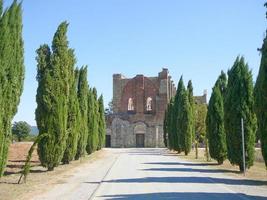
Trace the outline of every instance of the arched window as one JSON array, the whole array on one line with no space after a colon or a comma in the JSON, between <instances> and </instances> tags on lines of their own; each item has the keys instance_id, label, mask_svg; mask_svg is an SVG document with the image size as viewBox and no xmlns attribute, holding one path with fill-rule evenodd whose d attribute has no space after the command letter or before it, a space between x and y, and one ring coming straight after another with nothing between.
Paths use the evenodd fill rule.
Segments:
<instances>
[{"instance_id":1,"label":"arched window","mask_svg":"<svg viewBox=\"0 0 267 200\"><path fill-rule=\"evenodd\" d=\"M129 98L128 103L128 111L134 111L134 107L133 100L132 98Z\"/></svg>"},{"instance_id":2,"label":"arched window","mask_svg":"<svg viewBox=\"0 0 267 200\"><path fill-rule=\"evenodd\" d=\"M146 110L148 111L152 111L152 98L150 97L148 97L146 103Z\"/></svg>"}]
</instances>

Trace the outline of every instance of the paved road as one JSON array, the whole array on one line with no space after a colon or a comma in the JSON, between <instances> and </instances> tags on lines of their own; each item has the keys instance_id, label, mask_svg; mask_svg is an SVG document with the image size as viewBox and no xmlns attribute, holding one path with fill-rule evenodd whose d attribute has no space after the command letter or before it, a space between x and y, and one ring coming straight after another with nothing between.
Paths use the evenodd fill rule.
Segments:
<instances>
[{"instance_id":1,"label":"paved road","mask_svg":"<svg viewBox=\"0 0 267 200\"><path fill-rule=\"evenodd\" d=\"M182 160L177 156L170 154L164 149L107 149L110 155L91 164L82 169L78 170L74 175L62 184L56 186L50 191L38 197L33 198L40 200L55 199L59 200L88 199L101 200L105 199L120 200L149 200L181 199L190 200L246 200L250 199L255 200L267 200L267 181L255 181L243 179L239 179L225 175L222 170L211 169L202 164L192 163Z\"/></svg>"}]
</instances>

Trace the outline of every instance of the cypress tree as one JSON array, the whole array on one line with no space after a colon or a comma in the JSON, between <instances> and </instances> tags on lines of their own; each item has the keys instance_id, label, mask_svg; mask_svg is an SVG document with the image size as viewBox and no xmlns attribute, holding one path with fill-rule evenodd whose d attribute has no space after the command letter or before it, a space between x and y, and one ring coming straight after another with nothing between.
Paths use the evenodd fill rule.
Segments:
<instances>
[{"instance_id":1,"label":"cypress tree","mask_svg":"<svg viewBox=\"0 0 267 200\"><path fill-rule=\"evenodd\" d=\"M260 50L261 54L261 60L260 67L255 86L254 90L255 100L255 111L257 115L258 123L258 128L257 132L260 139L261 143L262 154L265 161L265 165L267 168L267 115L267 101L266 103L267 95L267 32L266 30L266 35L263 41L263 44ZM266 7L267 3L265 3Z\"/></svg>"},{"instance_id":2,"label":"cypress tree","mask_svg":"<svg viewBox=\"0 0 267 200\"><path fill-rule=\"evenodd\" d=\"M105 122L104 104L103 99L103 95L101 95L98 100L98 104L99 112L98 110L99 118L99 141L98 150L99 150L105 146L106 127Z\"/></svg>"},{"instance_id":3,"label":"cypress tree","mask_svg":"<svg viewBox=\"0 0 267 200\"><path fill-rule=\"evenodd\" d=\"M86 148L87 153L89 154L93 153L94 149L93 141L94 127L94 98L93 93L91 87L88 91L88 136Z\"/></svg>"},{"instance_id":4,"label":"cypress tree","mask_svg":"<svg viewBox=\"0 0 267 200\"><path fill-rule=\"evenodd\" d=\"M3 11L3 0L0 0L0 19Z\"/></svg>"},{"instance_id":5,"label":"cypress tree","mask_svg":"<svg viewBox=\"0 0 267 200\"><path fill-rule=\"evenodd\" d=\"M242 143L241 130L241 118L245 119L244 120L245 147L246 152L246 156L245 160L246 164L246 168L250 168L253 164L254 158L254 147L256 127L256 117L253 108L254 108L253 87L252 73L249 70L248 66L245 62L243 57L237 58L232 68L228 72L228 84L225 96L224 110L225 112L225 129L226 133L227 145L228 158L232 165L238 165L241 171L243 171Z\"/></svg>"},{"instance_id":6,"label":"cypress tree","mask_svg":"<svg viewBox=\"0 0 267 200\"><path fill-rule=\"evenodd\" d=\"M183 77L181 76L180 80L179 80L177 89L174 101L173 109L172 114L172 120L173 142L173 149L179 153L182 151L183 143L183 133L181 129L181 116L182 98L182 93L183 93L185 89L183 81Z\"/></svg>"},{"instance_id":7,"label":"cypress tree","mask_svg":"<svg viewBox=\"0 0 267 200\"><path fill-rule=\"evenodd\" d=\"M17 111L17 107L19 103L21 94L23 89L24 73L24 54L22 34L22 10L21 5L14 1L11 6L2 14L3 3L1 0L0 5L0 84L0 106L1 110L0 115L0 178L3 174L7 159L8 147L10 142L11 130L11 122L13 118Z\"/></svg>"},{"instance_id":8,"label":"cypress tree","mask_svg":"<svg viewBox=\"0 0 267 200\"><path fill-rule=\"evenodd\" d=\"M188 83L187 87L188 95L189 105L190 103L191 115L190 113L191 119L190 118L191 123L190 125L192 140L192 142L195 142L195 102L193 92L193 85L191 79Z\"/></svg>"},{"instance_id":9,"label":"cypress tree","mask_svg":"<svg viewBox=\"0 0 267 200\"><path fill-rule=\"evenodd\" d=\"M80 158L80 157L85 155L88 136L88 90L89 90L87 78L87 66L81 68L79 73L78 88L78 98L80 111L81 115L80 126L80 131L81 129L80 136L78 142L77 152L75 158L76 159Z\"/></svg>"},{"instance_id":10,"label":"cypress tree","mask_svg":"<svg viewBox=\"0 0 267 200\"><path fill-rule=\"evenodd\" d=\"M70 76L72 77L70 81L71 85L70 91L70 95L68 105L69 106L68 113L68 119L67 128L68 136L66 144L66 147L62 161L65 164L67 164L74 159L75 156L77 151L77 147L79 136L80 112L78 98L77 92L78 88L79 69L75 69L77 70L71 70L72 75Z\"/></svg>"},{"instance_id":11,"label":"cypress tree","mask_svg":"<svg viewBox=\"0 0 267 200\"><path fill-rule=\"evenodd\" d=\"M168 124L167 119L168 113L168 109L166 109L164 114L163 129L163 139L165 147L168 147L168 144L167 139L168 141L167 134L167 125L168 127L167 122Z\"/></svg>"},{"instance_id":12,"label":"cypress tree","mask_svg":"<svg viewBox=\"0 0 267 200\"><path fill-rule=\"evenodd\" d=\"M209 143L209 150L211 158L217 160L218 164L223 164L223 161L226 159L227 155L226 137L225 133L224 122L224 108L223 93L225 92L226 80L226 76L224 72L222 72L215 84L211 96L208 107L208 111L206 120L207 130L207 136Z\"/></svg>"},{"instance_id":13,"label":"cypress tree","mask_svg":"<svg viewBox=\"0 0 267 200\"><path fill-rule=\"evenodd\" d=\"M92 121L93 119L93 130L92 139L93 151L94 151L98 150L99 144L99 120L100 116L99 115L99 107L97 99L97 92L96 88L93 88L92 92L94 101L93 108L94 113L92 114L94 115Z\"/></svg>"},{"instance_id":14,"label":"cypress tree","mask_svg":"<svg viewBox=\"0 0 267 200\"><path fill-rule=\"evenodd\" d=\"M183 81L180 95L179 99L180 99L178 106L178 113L177 124L178 138L180 138L180 144L181 150L185 152L185 155L189 155L187 154L191 151L192 141L192 116L191 108L188 97L188 93L184 86Z\"/></svg>"},{"instance_id":15,"label":"cypress tree","mask_svg":"<svg viewBox=\"0 0 267 200\"><path fill-rule=\"evenodd\" d=\"M174 109L174 99L172 98L169 103L167 109L167 125L166 129L167 127L168 139L168 148L171 150L175 149L174 148L174 129L173 131L174 127L173 113Z\"/></svg>"},{"instance_id":16,"label":"cypress tree","mask_svg":"<svg viewBox=\"0 0 267 200\"><path fill-rule=\"evenodd\" d=\"M68 48L67 31L68 24L64 22L59 25L59 26L54 36L52 44L52 53L47 45L42 45L37 51L37 76L38 86L36 99L37 103L36 116L37 125L39 130L39 134L44 134L46 133L50 136L42 139L38 144L38 153L42 166L46 167L50 170L53 170L61 162L66 147L67 131L68 109L68 103L70 86L69 79L69 70L73 65L73 57L69 55L72 50Z\"/></svg>"}]
</instances>

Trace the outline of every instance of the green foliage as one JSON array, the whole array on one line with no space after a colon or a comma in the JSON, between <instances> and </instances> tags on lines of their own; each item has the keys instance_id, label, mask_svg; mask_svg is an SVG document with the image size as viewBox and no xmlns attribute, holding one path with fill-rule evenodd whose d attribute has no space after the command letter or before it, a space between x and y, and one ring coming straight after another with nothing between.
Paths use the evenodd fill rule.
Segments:
<instances>
[{"instance_id":1,"label":"green foliage","mask_svg":"<svg viewBox=\"0 0 267 200\"><path fill-rule=\"evenodd\" d=\"M196 142L195 141L195 101L193 93L193 85L191 79L188 83L187 87L188 97L191 113L190 114L190 128L192 140L192 143Z\"/></svg>"},{"instance_id":2,"label":"green foliage","mask_svg":"<svg viewBox=\"0 0 267 200\"><path fill-rule=\"evenodd\" d=\"M181 129L182 124L180 123L181 121L181 116L182 98L182 94L185 90L184 84L183 82L183 78L181 77L178 83L178 85L174 101L172 115L172 123L173 145L173 149L179 153L182 151L183 141L183 133Z\"/></svg>"},{"instance_id":3,"label":"green foliage","mask_svg":"<svg viewBox=\"0 0 267 200\"><path fill-rule=\"evenodd\" d=\"M3 8L3 4L2 0L0 2L0 106L1 110L0 115L0 178L3 174L6 163L8 148L10 142L11 136L11 122L13 118L17 111L17 107L19 103L21 94L23 89L24 73L24 54L22 34L22 10L21 5L14 1L10 7L6 9L4 13L2 13Z\"/></svg>"},{"instance_id":4,"label":"green foliage","mask_svg":"<svg viewBox=\"0 0 267 200\"><path fill-rule=\"evenodd\" d=\"M74 70L74 69L70 70L71 74L70 84L71 83L70 93L68 105L68 117L67 128L68 136L66 144L66 147L62 161L65 164L67 164L74 159L75 156L77 151L78 140L80 131L80 119L81 117L77 92L78 88L78 83L79 73L78 69Z\"/></svg>"},{"instance_id":5,"label":"green foliage","mask_svg":"<svg viewBox=\"0 0 267 200\"><path fill-rule=\"evenodd\" d=\"M165 138L168 134L168 140L165 140L165 145L168 141L168 148L176 151L179 153L182 151L184 151L186 155L191 151L192 141L192 135L194 127L193 126L193 118L192 107L194 107L190 105L189 96L191 98L190 94L191 95L193 95L193 90L192 83L190 87L189 85L190 91L189 95L187 91L185 88L182 77L181 77L179 81L177 91L174 100L172 99L169 104L165 113L164 126ZM192 100L193 103L193 99L190 100Z\"/></svg>"},{"instance_id":6,"label":"green foliage","mask_svg":"<svg viewBox=\"0 0 267 200\"><path fill-rule=\"evenodd\" d=\"M92 92L92 91L91 87L88 92L88 137L86 149L87 153L90 154L94 152L93 138L94 130L94 96Z\"/></svg>"},{"instance_id":7,"label":"green foliage","mask_svg":"<svg viewBox=\"0 0 267 200\"><path fill-rule=\"evenodd\" d=\"M165 147L168 147L168 134L167 136L168 132L168 120L167 122L168 114L168 109L167 109L164 114L163 129L163 138Z\"/></svg>"},{"instance_id":8,"label":"green foliage","mask_svg":"<svg viewBox=\"0 0 267 200\"><path fill-rule=\"evenodd\" d=\"M263 39L263 44L260 50L261 52L261 60L260 67L255 86L254 90L255 100L255 111L257 115L258 123L258 128L257 133L260 139L263 158L264 158L266 167L267 167L267 100L266 102L267 96L267 36ZM266 3L265 6L267 5Z\"/></svg>"},{"instance_id":9,"label":"green foliage","mask_svg":"<svg viewBox=\"0 0 267 200\"><path fill-rule=\"evenodd\" d=\"M87 66L83 67L82 67L79 72L78 89L78 95L79 107L81 116L80 121L80 136L78 142L77 152L75 157L77 157L74 159L78 159L80 157L85 155L86 153L86 148L88 136L88 93L89 87L88 89L87 72Z\"/></svg>"},{"instance_id":10,"label":"green foliage","mask_svg":"<svg viewBox=\"0 0 267 200\"><path fill-rule=\"evenodd\" d=\"M166 123L166 127L168 138L168 143L167 145L170 150L173 150L174 148L174 144L175 140L174 135L174 122L173 117L174 105L174 101L173 97L170 101L170 102L167 107L167 111L166 114L167 118Z\"/></svg>"},{"instance_id":11,"label":"green foliage","mask_svg":"<svg viewBox=\"0 0 267 200\"><path fill-rule=\"evenodd\" d=\"M180 138L180 144L181 150L185 152L185 155L189 155L187 154L190 153L192 144L192 128L193 130L192 123L192 113L190 103L188 97L188 93L185 88L182 81L182 88L179 99L178 104L178 112L177 124L176 128L177 127L178 138Z\"/></svg>"},{"instance_id":12,"label":"green foliage","mask_svg":"<svg viewBox=\"0 0 267 200\"><path fill-rule=\"evenodd\" d=\"M12 134L16 136L18 139L18 141L21 141L27 137L28 137L31 131L31 127L30 126L27 122L23 121L18 121L20 122L15 122L12 127Z\"/></svg>"},{"instance_id":13,"label":"green foliage","mask_svg":"<svg viewBox=\"0 0 267 200\"><path fill-rule=\"evenodd\" d=\"M42 139L38 144L38 153L42 166L47 167L49 171L54 169L54 167L58 166L62 159L66 148L66 141L68 137L67 129L68 115L68 107L71 84L70 70L73 68L75 61L73 50L68 47L67 34L68 23L64 22L59 25L59 26L54 36L52 44L52 53L48 45L42 45L37 51L37 76L38 86L36 99L37 103L36 116L37 125L41 135L46 133L50 136Z\"/></svg>"},{"instance_id":14,"label":"green foliage","mask_svg":"<svg viewBox=\"0 0 267 200\"><path fill-rule=\"evenodd\" d=\"M195 107L195 136L197 143L204 143L204 140L206 136L206 123L207 109L207 105L205 104L196 104Z\"/></svg>"},{"instance_id":15,"label":"green foliage","mask_svg":"<svg viewBox=\"0 0 267 200\"><path fill-rule=\"evenodd\" d=\"M99 107L97 99L97 92L96 88L93 88L92 92L94 101L92 102L94 102L93 106L94 106L93 108L94 112L94 116L92 120L93 120L93 132L92 137L93 151L94 151L98 150L99 144L99 117L100 119L99 111Z\"/></svg>"},{"instance_id":16,"label":"green foliage","mask_svg":"<svg viewBox=\"0 0 267 200\"><path fill-rule=\"evenodd\" d=\"M99 135L98 150L99 150L105 146L106 127L105 122L105 114L104 107L103 96L101 95L98 100L99 116Z\"/></svg>"},{"instance_id":17,"label":"green foliage","mask_svg":"<svg viewBox=\"0 0 267 200\"><path fill-rule=\"evenodd\" d=\"M244 120L245 148L246 152L246 156L245 160L247 169L253 165L254 157L254 147L256 127L256 116L253 109L254 108L253 85L252 74L248 66L245 62L243 57L239 58L239 56L234 63L233 67L228 71L228 83L224 101L225 125L227 144L228 160L234 165L239 165L240 170L243 171L243 167L242 148L241 125L241 118L245 119Z\"/></svg>"},{"instance_id":18,"label":"green foliage","mask_svg":"<svg viewBox=\"0 0 267 200\"><path fill-rule=\"evenodd\" d=\"M3 0L0 0L0 19L3 11Z\"/></svg>"},{"instance_id":19,"label":"green foliage","mask_svg":"<svg viewBox=\"0 0 267 200\"><path fill-rule=\"evenodd\" d=\"M225 133L224 122L224 106L223 93L225 92L226 86L226 77L225 73L222 72L215 84L211 96L209 103L207 116L206 120L207 128L207 136L209 143L209 151L211 158L217 160L218 164L223 164L223 161L226 159L227 155L226 137Z\"/></svg>"}]
</instances>

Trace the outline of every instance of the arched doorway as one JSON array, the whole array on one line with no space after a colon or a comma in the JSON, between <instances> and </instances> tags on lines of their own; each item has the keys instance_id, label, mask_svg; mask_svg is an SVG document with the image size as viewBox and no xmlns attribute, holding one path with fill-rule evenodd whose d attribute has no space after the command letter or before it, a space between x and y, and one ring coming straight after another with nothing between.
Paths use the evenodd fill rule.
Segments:
<instances>
[{"instance_id":1,"label":"arched doorway","mask_svg":"<svg viewBox=\"0 0 267 200\"><path fill-rule=\"evenodd\" d=\"M137 148L141 148L145 147L145 141L146 125L144 123L140 122L139 123L138 122L134 128L134 132L136 139L136 146Z\"/></svg>"}]
</instances>

